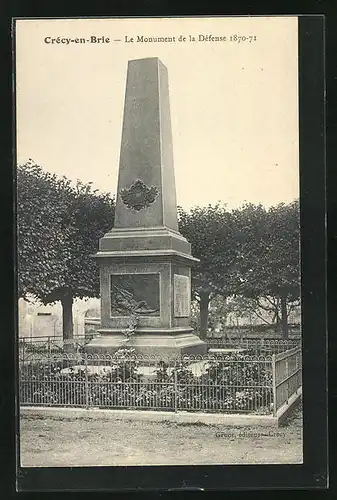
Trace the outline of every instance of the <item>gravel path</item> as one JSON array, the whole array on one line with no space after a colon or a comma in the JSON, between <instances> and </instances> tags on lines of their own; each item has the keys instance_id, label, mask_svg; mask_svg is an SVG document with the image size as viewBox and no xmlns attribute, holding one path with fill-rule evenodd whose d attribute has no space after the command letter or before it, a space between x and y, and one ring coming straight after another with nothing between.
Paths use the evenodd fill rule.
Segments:
<instances>
[{"instance_id":1,"label":"gravel path","mask_svg":"<svg viewBox=\"0 0 337 500\"><path fill-rule=\"evenodd\" d=\"M302 463L302 417L300 409L296 411L286 426L278 428L258 427L232 427L217 425L193 424L179 424L171 422L128 421L117 417L97 420L93 416L76 418L66 413L64 417L40 414L38 409L20 418L20 453L22 466L47 466L54 467L61 466L164 465L262 464Z\"/></svg>"}]
</instances>

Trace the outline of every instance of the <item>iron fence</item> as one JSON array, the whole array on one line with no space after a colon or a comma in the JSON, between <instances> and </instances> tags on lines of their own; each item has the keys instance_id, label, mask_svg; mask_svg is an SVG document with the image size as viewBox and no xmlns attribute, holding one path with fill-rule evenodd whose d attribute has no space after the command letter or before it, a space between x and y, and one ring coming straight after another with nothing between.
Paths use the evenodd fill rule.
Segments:
<instances>
[{"instance_id":1,"label":"iron fence","mask_svg":"<svg viewBox=\"0 0 337 500\"><path fill-rule=\"evenodd\" d=\"M297 347L287 351L272 355L273 379L273 399L274 403L273 407L274 415L276 415L278 409L284 404L288 404L290 397L298 393L302 385L302 353L301 348Z\"/></svg>"},{"instance_id":2,"label":"iron fence","mask_svg":"<svg viewBox=\"0 0 337 500\"><path fill-rule=\"evenodd\" d=\"M226 350L231 350L242 349L249 352L249 354L260 354L264 353L268 354L279 353L301 345L301 339L290 339L286 340L276 339L250 338L229 338L220 337L216 338L206 339L207 348L216 353L219 349L226 353ZM84 335L79 335L75 336L71 339L66 340L61 336L19 337L19 355L23 358L25 354L38 353L45 353L49 355L72 351L79 352L83 351L84 346L94 337L99 335L99 333L92 333Z\"/></svg>"},{"instance_id":3,"label":"iron fence","mask_svg":"<svg viewBox=\"0 0 337 500\"><path fill-rule=\"evenodd\" d=\"M219 337L206 340L207 345L210 350L215 352L220 349L222 350L240 349L251 352L274 354L281 353L293 348L301 346L301 339L290 339L286 340L278 339L250 338L223 338Z\"/></svg>"},{"instance_id":4,"label":"iron fence","mask_svg":"<svg viewBox=\"0 0 337 500\"><path fill-rule=\"evenodd\" d=\"M27 354L19 363L20 401L21 405L90 407L177 411L191 411L268 414L276 411L284 400L284 390L289 398L292 391L297 390L300 379L296 374L300 365L300 357L294 357L294 352L283 353L283 357L275 355L247 355L240 353L225 355L220 352L201 356L186 356L168 363L159 357L137 355L129 350L123 349L113 355L90 355L82 352L67 354ZM281 363L287 363L287 380Z\"/></svg>"},{"instance_id":5,"label":"iron fence","mask_svg":"<svg viewBox=\"0 0 337 500\"><path fill-rule=\"evenodd\" d=\"M25 354L30 354L35 353L40 354L44 353L49 355L54 354L60 354L69 350L77 352L83 350L83 348L92 338L99 334L93 333L83 335L77 335L70 339L65 339L61 336L46 336L24 337L19 337L18 347L19 345L19 356L23 358Z\"/></svg>"}]
</instances>

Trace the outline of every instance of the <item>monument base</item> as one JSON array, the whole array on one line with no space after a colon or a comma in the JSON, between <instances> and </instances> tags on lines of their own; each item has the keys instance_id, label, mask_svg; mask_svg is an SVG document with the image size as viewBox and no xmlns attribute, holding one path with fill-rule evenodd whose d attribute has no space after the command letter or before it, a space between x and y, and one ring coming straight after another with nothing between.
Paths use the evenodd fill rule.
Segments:
<instances>
[{"instance_id":1,"label":"monument base","mask_svg":"<svg viewBox=\"0 0 337 500\"><path fill-rule=\"evenodd\" d=\"M85 352L92 355L95 354L112 354L120 349L134 349L137 354L149 356L159 357L166 362L177 359L184 355L201 355L207 353L207 345L197 336L190 331L183 331L177 328L176 331L146 332L147 331L132 335L129 339L123 334L117 331L112 330L109 332L105 331L99 336L91 340L85 347Z\"/></svg>"}]
</instances>

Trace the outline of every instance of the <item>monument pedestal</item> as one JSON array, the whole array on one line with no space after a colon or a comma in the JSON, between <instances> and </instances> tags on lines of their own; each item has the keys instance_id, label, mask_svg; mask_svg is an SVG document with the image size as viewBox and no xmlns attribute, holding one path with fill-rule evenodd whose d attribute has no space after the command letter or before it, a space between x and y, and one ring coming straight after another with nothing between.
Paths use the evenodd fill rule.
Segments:
<instances>
[{"instance_id":1,"label":"monument pedestal","mask_svg":"<svg viewBox=\"0 0 337 500\"><path fill-rule=\"evenodd\" d=\"M194 333L190 325L191 277L191 266L199 261L189 254L190 245L182 235L166 228L154 228L152 231L148 229L117 230L113 229L100 240L100 249L96 256L99 260L101 291L101 326L99 330L100 336L92 340L85 348L89 354L111 354L120 348L134 348L137 353L162 357L166 360L175 359L184 354L206 354L206 344ZM127 334L133 320L135 328L133 333Z\"/></svg>"}]
</instances>

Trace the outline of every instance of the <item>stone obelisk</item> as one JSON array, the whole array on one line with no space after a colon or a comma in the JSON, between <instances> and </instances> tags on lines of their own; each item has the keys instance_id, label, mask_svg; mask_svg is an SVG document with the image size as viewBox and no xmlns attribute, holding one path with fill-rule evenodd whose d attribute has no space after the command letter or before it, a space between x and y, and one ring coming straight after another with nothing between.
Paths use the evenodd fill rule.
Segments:
<instances>
[{"instance_id":1,"label":"stone obelisk","mask_svg":"<svg viewBox=\"0 0 337 500\"><path fill-rule=\"evenodd\" d=\"M97 256L100 269L101 311L100 335L88 344L88 352L112 352L126 346L133 347L138 353L158 354L169 359L179 356L183 353L205 353L206 345L193 332L190 322L191 280L191 268L198 260L191 256L191 245L179 232L178 227L169 99L168 76L166 67L156 57L129 61L128 65L116 205L114 227L100 239Z\"/></svg>"}]
</instances>

